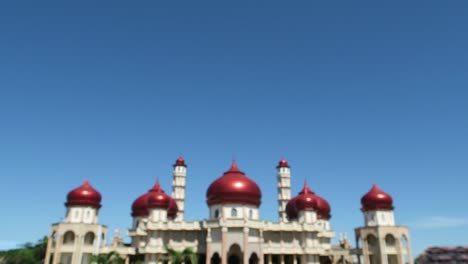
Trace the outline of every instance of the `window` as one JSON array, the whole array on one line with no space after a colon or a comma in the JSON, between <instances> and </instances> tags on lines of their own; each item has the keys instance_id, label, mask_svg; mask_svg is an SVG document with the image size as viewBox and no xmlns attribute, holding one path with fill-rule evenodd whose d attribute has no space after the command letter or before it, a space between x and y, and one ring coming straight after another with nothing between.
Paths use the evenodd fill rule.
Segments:
<instances>
[{"instance_id":1,"label":"window","mask_svg":"<svg viewBox=\"0 0 468 264\"><path fill-rule=\"evenodd\" d=\"M219 211L217 208L214 212L214 218L219 218Z\"/></svg>"},{"instance_id":2,"label":"window","mask_svg":"<svg viewBox=\"0 0 468 264\"><path fill-rule=\"evenodd\" d=\"M253 211L251 208L249 211L249 219L253 219Z\"/></svg>"},{"instance_id":3,"label":"window","mask_svg":"<svg viewBox=\"0 0 468 264\"><path fill-rule=\"evenodd\" d=\"M89 245L93 245L95 238L95 237L94 233L90 232L89 232L85 235L84 242L85 244Z\"/></svg>"},{"instance_id":4,"label":"window","mask_svg":"<svg viewBox=\"0 0 468 264\"><path fill-rule=\"evenodd\" d=\"M64 234L63 239L63 244L67 245L74 244L75 238L75 236L73 232L72 231L68 231Z\"/></svg>"},{"instance_id":5,"label":"window","mask_svg":"<svg viewBox=\"0 0 468 264\"><path fill-rule=\"evenodd\" d=\"M237 217L237 209L233 208L232 207L231 213L231 217Z\"/></svg>"}]
</instances>

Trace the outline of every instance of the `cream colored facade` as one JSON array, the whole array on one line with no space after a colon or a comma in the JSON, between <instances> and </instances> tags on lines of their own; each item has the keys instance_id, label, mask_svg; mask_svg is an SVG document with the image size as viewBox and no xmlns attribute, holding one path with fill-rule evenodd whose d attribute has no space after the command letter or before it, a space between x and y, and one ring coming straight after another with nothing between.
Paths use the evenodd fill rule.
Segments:
<instances>
[{"instance_id":1,"label":"cream colored facade","mask_svg":"<svg viewBox=\"0 0 468 264\"><path fill-rule=\"evenodd\" d=\"M180 213L174 219L167 217L167 211L157 208L151 209L146 217L137 216L133 218L133 224L127 233L131 240L130 244L124 245L121 234L117 232L110 245L106 245L107 237L107 227L98 223L98 209L82 207L68 207L66 219L61 223L52 225L45 263L80 264L89 262L90 254L104 254L115 250L128 263L135 263L139 261L149 264L167 263L166 245L180 251L190 246L198 255L200 264L313 264L326 263L399 264L412 263L411 250L408 229L394 225L393 211L389 222L380 222L365 215L365 226L355 229L356 239L359 243L357 248L352 248L346 236L340 238L338 245L332 245L331 240L335 235L329 220L319 218L314 210L299 212L298 218L291 222L286 215L286 205L291 197L290 183L291 175L289 167L278 167L277 175L278 187L278 212L279 218L277 222L262 220L259 208L253 205L243 204L218 204L209 206L206 219L198 221L184 221L185 208L186 166L174 166L172 196L177 203ZM387 212L373 212L376 216L383 214L387 216ZM395 239L390 241L389 235Z\"/></svg>"}]
</instances>

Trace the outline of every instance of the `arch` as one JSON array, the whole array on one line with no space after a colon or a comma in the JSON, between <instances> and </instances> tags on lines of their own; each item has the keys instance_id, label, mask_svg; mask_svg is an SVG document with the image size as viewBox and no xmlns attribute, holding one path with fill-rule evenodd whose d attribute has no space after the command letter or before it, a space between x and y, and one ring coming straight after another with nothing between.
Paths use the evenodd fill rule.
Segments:
<instances>
[{"instance_id":1,"label":"arch","mask_svg":"<svg viewBox=\"0 0 468 264\"><path fill-rule=\"evenodd\" d=\"M95 240L95 235L94 233L90 231L91 232L87 232L84 238L84 244L89 245L93 245Z\"/></svg>"},{"instance_id":2,"label":"arch","mask_svg":"<svg viewBox=\"0 0 468 264\"><path fill-rule=\"evenodd\" d=\"M56 248L55 247L57 242L57 235L56 231L53 231L51 235L50 236L51 243L52 247Z\"/></svg>"},{"instance_id":3,"label":"arch","mask_svg":"<svg viewBox=\"0 0 468 264\"><path fill-rule=\"evenodd\" d=\"M237 217L238 215L237 209L236 208L232 208L231 211L231 217Z\"/></svg>"},{"instance_id":4,"label":"arch","mask_svg":"<svg viewBox=\"0 0 468 264\"><path fill-rule=\"evenodd\" d=\"M401 240L401 247L405 249L409 248L408 247L408 240L406 236L407 235L402 235Z\"/></svg>"},{"instance_id":5,"label":"arch","mask_svg":"<svg viewBox=\"0 0 468 264\"><path fill-rule=\"evenodd\" d=\"M257 254L254 252L253 252L250 257L249 260L249 264L257 264L259 263L259 259Z\"/></svg>"},{"instance_id":6,"label":"arch","mask_svg":"<svg viewBox=\"0 0 468 264\"><path fill-rule=\"evenodd\" d=\"M214 214L214 218L219 218L219 209L215 209Z\"/></svg>"},{"instance_id":7,"label":"arch","mask_svg":"<svg viewBox=\"0 0 468 264\"><path fill-rule=\"evenodd\" d=\"M249 209L249 219L253 219L253 210L251 209Z\"/></svg>"},{"instance_id":8,"label":"arch","mask_svg":"<svg viewBox=\"0 0 468 264\"><path fill-rule=\"evenodd\" d=\"M228 256L228 264L242 264L243 256L242 251L239 245L238 244L234 244L230 246L227 256Z\"/></svg>"},{"instance_id":9,"label":"arch","mask_svg":"<svg viewBox=\"0 0 468 264\"><path fill-rule=\"evenodd\" d=\"M391 234L387 234L385 237L385 242L387 247L393 247L397 244L396 243L395 237Z\"/></svg>"},{"instance_id":10,"label":"arch","mask_svg":"<svg viewBox=\"0 0 468 264\"><path fill-rule=\"evenodd\" d=\"M65 245L69 245L74 244L75 240L75 235L73 231L68 231L64 233L63 238L63 244Z\"/></svg>"},{"instance_id":11,"label":"arch","mask_svg":"<svg viewBox=\"0 0 468 264\"><path fill-rule=\"evenodd\" d=\"M356 239L356 248L359 249L361 248L362 242L362 238L359 236L357 236Z\"/></svg>"},{"instance_id":12,"label":"arch","mask_svg":"<svg viewBox=\"0 0 468 264\"><path fill-rule=\"evenodd\" d=\"M369 248L373 248L377 246L378 242L377 237L372 234L368 234L366 238Z\"/></svg>"},{"instance_id":13,"label":"arch","mask_svg":"<svg viewBox=\"0 0 468 264\"><path fill-rule=\"evenodd\" d=\"M218 253L217 252L213 254L210 260L210 263L213 264L219 264L221 263L221 259Z\"/></svg>"}]
</instances>

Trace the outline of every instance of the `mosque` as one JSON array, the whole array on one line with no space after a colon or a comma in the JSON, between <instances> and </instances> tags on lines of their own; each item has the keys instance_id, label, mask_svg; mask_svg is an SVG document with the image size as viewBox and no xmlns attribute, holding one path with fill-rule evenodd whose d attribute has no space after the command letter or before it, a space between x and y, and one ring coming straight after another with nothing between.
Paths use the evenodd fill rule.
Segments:
<instances>
[{"instance_id":1,"label":"mosque","mask_svg":"<svg viewBox=\"0 0 468 264\"><path fill-rule=\"evenodd\" d=\"M335 234L330 224L331 208L328 202L309 188L307 182L297 195L292 198L291 189L291 171L287 161L283 159L277 164L278 220L274 222L261 219L259 208L261 203L262 193L258 184L241 171L235 161L225 173L211 183L206 192L206 201L209 211L207 218L195 221L184 220L185 212L187 166L183 158L179 156L173 167L172 194L168 195L161 187L158 180L149 191L136 198L131 207L132 225L127 232L132 242L128 244L123 243L122 234L117 231L110 244L106 243L108 235L107 227L99 223L98 217L101 206L101 194L87 181L69 192L65 203L66 213L63 221L52 224L47 247L45 264L89 264L92 255L105 254L114 251L128 264L133 263L168 264L167 247L182 251L187 248L192 248L197 255L199 264L329 264L348 263L371 264L413 264L409 232L406 227L396 225L392 197L375 185L361 199L362 211L364 218L364 225L355 229L356 245L353 249L346 236L340 237L338 244L333 245L331 241Z\"/></svg>"}]
</instances>

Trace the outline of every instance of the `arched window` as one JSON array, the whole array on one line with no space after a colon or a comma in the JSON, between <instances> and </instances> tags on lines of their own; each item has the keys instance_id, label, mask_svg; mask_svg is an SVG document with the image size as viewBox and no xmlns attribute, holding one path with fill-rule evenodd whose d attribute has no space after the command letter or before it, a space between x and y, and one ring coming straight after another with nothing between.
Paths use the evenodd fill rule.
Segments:
<instances>
[{"instance_id":1,"label":"arched window","mask_svg":"<svg viewBox=\"0 0 468 264\"><path fill-rule=\"evenodd\" d=\"M51 234L50 238L52 242L52 247L55 247L57 240L57 233L55 231Z\"/></svg>"},{"instance_id":2,"label":"arched window","mask_svg":"<svg viewBox=\"0 0 468 264\"><path fill-rule=\"evenodd\" d=\"M73 232L72 231L68 231L64 234L63 239L63 244L67 245L74 244L75 238L75 236Z\"/></svg>"},{"instance_id":3,"label":"arched window","mask_svg":"<svg viewBox=\"0 0 468 264\"><path fill-rule=\"evenodd\" d=\"M253 211L251 208L249 211L249 219L253 219Z\"/></svg>"},{"instance_id":4,"label":"arched window","mask_svg":"<svg viewBox=\"0 0 468 264\"><path fill-rule=\"evenodd\" d=\"M237 217L237 209L233 208L231 210L231 217Z\"/></svg>"},{"instance_id":5,"label":"arched window","mask_svg":"<svg viewBox=\"0 0 468 264\"><path fill-rule=\"evenodd\" d=\"M214 218L219 218L219 211L217 208L214 212Z\"/></svg>"},{"instance_id":6,"label":"arched window","mask_svg":"<svg viewBox=\"0 0 468 264\"><path fill-rule=\"evenodd\" d=\"M394 247L395 245L395 239L393 235L389 234L387 234L385 238L385 242L387 247Z\"/></svg>"},{"instance_id":7,"label":"arched window","mask_svg":"<svg viewBox=\"0 0 468 264\"><path fill-rule=\"evenodd\" d=\"M369 247L372 248L376 247L378 243L377 239L374 235L370 234L367 237L367 242Z\"/></svg>"},{"instance_id":8,"label":"arched window","mask_svg":"<svg viewBox=\"0 0 468 264\"><path fill-rule=\"evenodd\" d=\"M93 245L94 243L95 238L95 234L93 232L89 232L85 235L84 242L87 245Z\"/></svg>"},{"instance_id":9,"label":"arched window","mask_svg":"<svg viewBox=\"0 0 468 264\"><path fill-rule=\"evenodd\" d=\"M401 244L402 248L407 249L408 241L406 236L404 234L401 239Z\"/></svg>"}]
</instances>

